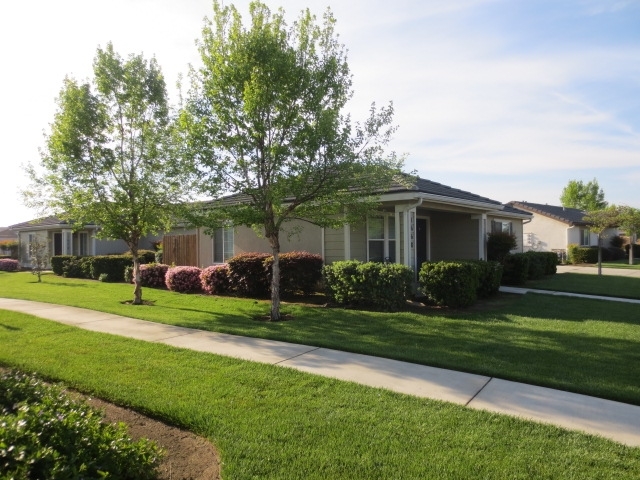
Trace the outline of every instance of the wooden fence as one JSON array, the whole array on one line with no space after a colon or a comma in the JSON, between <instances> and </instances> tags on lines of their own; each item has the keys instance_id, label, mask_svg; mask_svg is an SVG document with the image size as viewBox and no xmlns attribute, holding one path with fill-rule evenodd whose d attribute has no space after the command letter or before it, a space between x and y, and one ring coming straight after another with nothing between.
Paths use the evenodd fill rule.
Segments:
<instances>
[{"instance_id":1,"label":"wooden fence","mask_svg":"<svg viewBox=\"0 0 640 480\"><path fill-rule=\"evenodd\" d=\"M198 266L197 245L197 235L193 234L191 235L165 235L163 238L163 263L168 265L185 266Z\"/></svg>"}]
</instances>

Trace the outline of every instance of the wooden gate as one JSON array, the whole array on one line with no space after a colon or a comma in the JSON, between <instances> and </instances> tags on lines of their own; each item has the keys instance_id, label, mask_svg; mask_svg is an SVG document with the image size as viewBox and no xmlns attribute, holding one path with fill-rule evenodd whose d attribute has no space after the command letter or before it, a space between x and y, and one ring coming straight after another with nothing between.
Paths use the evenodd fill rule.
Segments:
<instances>
[{"instance_id":1,"label":"wooden gate","mask_svg":"<svg viewBox=\"0 0 640 480\"><path fill-rule=\"evenodd\" d=\"M197 235L194 234L190 235L165 235L163 238L163 263L168 265L183 266L198 266Z\"/></svg>"}]
</instances>

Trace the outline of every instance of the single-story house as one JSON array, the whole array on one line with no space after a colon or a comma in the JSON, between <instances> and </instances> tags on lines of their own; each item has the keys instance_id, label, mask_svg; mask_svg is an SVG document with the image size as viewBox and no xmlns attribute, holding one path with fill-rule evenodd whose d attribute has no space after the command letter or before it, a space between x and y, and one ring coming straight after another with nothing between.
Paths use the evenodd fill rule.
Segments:
<instances>
[{"instance_id":1,"label":"single-story house","mask_svg":"<svg viewBox=\"0 0 640 480\"><path fill-rule=\"evenodd\" d=\"M568 246L574 244L585 247L598 245L598 235L590 231L589 224L584 219L587 212L580 209L526 202L513 201L506 204L519 210L528 212L533 215L530 221L524 223L522 242L525 251L531 250L542 251L553 251L563 258L566 258ZM618 234L618 229L608 229L603 234L604 239Z\"/></svg>"},{"instance_id":2,"label":"single-story house","mask_svg":"<svg viewBox=\"0 0 640 480\"><path fill-rule=\"evenodd\" d=\"M531 219L530 213L491 199L424 179L418 178L411 187L396 185L380 195L380 210L357 225L347 225L338 229L325 228L300 220L292 224L297 233L281 236L281 252L302 250L321 255L325 263L353 259L363 261L387 261L405 264L417 271L422 262L459 259L486 259L486 240L489 232L504 231L514 234L517 239L523 239L523 223ZM258 236L250 227L237 226L218 229L212 236L204 234L204 228L174 229L163 237L164 262L202 267L225 262L234 255L249 252L270 252L268 241ZM224 201L247 201L239 196L232 196ZM523 246L520 240L515 252L523 252Z\"/></svg>"},{"instance_id":3,"label":"single-story house","mask_svg":"<svg viewBox=\"0 0 640 480\"><path fill-rule=\"evenodd\" d=\"M6 242L14 242L18 240L17 234L8 227L0 227L0 255L11 255L13 251L9 248L5 248Z\"/></svg>"},{"instance_id":4,"label":"single-story house","mask_svg":"<svg viewBox=\"0 0 640 480\"><path fill-rule=\"evenodd\" d=\"M49 243L50 256L57 255L75 255L82 256L121 253L128 251L126 243L121 240L113 240L97 239L96 234L100 226L93 224L89 224L75 231L70 223L55 216L48 217L24 222L8 227L17 234L20 247L20 262L23 267L30 267L29 244L37 237L45 240ZM151 239L145 239L140 243L140 248L151 249Z\"/></svg>"}]
</instances>

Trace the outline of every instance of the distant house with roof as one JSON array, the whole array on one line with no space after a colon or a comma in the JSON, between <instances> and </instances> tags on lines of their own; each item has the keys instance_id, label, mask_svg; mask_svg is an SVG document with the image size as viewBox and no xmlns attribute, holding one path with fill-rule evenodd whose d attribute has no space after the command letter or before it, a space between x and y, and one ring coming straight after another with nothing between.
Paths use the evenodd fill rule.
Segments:
<instances>
[{"instance_id":1,"label":"distant house with roof","mask_svg":"<svg viewBox=\"0 0 640 480\"><path fill-rule=\"evenodd\" d=\"M590 231L589 224L585 219L587 212L583 210L558 206L525 202L511 201L507 205L530 213L534 216L524 224L522 242L524 250L553 251L565 257L569 245L574 244L585 247L598 245L598 235ZM617 229L609 229L603 233L604 238L618 234Z\"/></svg>"},{"instance_id":2,"label":"distant house with roof","mask_svg":"<svg viewBox=\"0 0 640 480\"><path fill-rule=\"evenodd\" d=\"M283 235L281 242L281 252L302 250L321 255L326 264L341 260L384 261L404 264L418 271L423 262L459 259L486 259L486 241L488 233L498 230L513 233L519 240L523 235L523 222L531 220L531 213L473 193L457 189L418 177L411 186L395 185L379 195L380 206L378 211L358 224L348 225L338 229L323 228L300 219L289 225L300 232L290 237ZM217 229L213 236L204 234L204 229L175 229L163 238L164 259L165 263L188 264L201 267L225 262L234 255L249 252L270 252L269 243L244 225ZM250 198L238 194L221 200L226 203L250 203ZM523 244L519 241L516 251L523 251Z\"/></svg>"},{"instance_id":3,"label":"distant house with roof","mask_svg":"<svg viewBox=\"0 0 640 480\"><path fill-rule=\"evenodd\" d=\"M82 256L121 253L128 251L128 247L124 241L118 240L96 239L96 235L100 225L92 224L85 225L80 228L76 226L75 230L72 224L55 216L42 218L16 224L8 228L16 235L20 246L20 262L23 267L28 267L31 260L29 256L29 244L37 237L46 240L49 245L50 256L59 255L75 255ZM139 248L150 248L151 243L145 238Z\"/></svg>"}]
</instances>

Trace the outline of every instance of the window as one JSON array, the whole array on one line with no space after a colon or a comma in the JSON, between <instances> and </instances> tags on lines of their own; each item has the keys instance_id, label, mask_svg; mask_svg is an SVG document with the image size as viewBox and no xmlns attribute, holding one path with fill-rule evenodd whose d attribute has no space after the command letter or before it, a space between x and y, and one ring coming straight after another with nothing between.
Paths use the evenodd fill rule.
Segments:
<instances>
[{"instance_id":1,"label":"window","mask_svg":"<svg viewBox=\"0 0 640 480\"><path fill-rule=\"evenodd\" d=\"M228 259L234 256L234 249L233 245L234 241L234 229L230 227L226 227L217 229L214 234L214 244L213 246L214 252L213 258L215 263L226 263Z\"/></svg>"},{"instance_id":2,"label":"window","mask_svg":"<svg viewBox=\"0 0 640 480\"><path fill-rule=\"evenodd\" d=\"M583 246L590 246L591 242L590 241L590 230L586 228L581 228L580 231L580 245Z\"/></svg>"},{"instance_id":3,"label":"window","mask_svg":"<svg viewBox=\"0 0 640 480\"><path fill-rule=\"evenodd\" d=\"M503 221L497 220L493 220L491 223L491 233L502 233L511 234L513 233L512 222Z\"/></svg>"},{"instance_id":4,"label":"window","mask_svg":"<svg viewBox=\"0 0 640 480\"><path fill-rule=\"evenodd\" d=\"M394 217L390 216L382 217L369 217L367 224L368 254L368 260L375 262L390 262L394 263L396 260L396 245L395 222Z\"/></svg>"},{"instance_id":5,"label":"window","mask_svg":"<svg viewBox=\"0 0 640 480\"><path fill-rule=\"evenodd\" d=\"M78 254L81 256L86 256L87 254L87 244L88 234L84 232L82 232L78 234Z\"/></svg>"}]
</instances>

